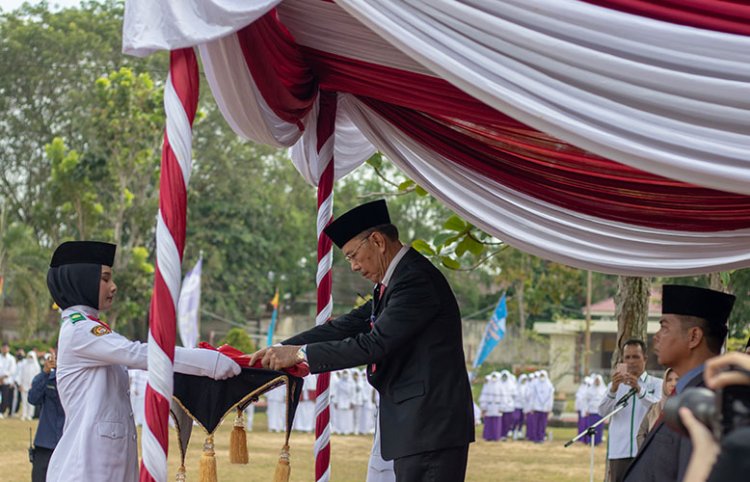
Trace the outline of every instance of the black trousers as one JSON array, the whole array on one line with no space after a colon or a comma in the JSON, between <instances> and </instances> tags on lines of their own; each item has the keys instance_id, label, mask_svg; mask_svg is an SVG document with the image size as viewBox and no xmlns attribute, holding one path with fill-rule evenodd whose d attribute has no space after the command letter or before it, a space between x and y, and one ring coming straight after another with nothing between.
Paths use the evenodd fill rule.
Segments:
<instances>
[{"instance_id":1,"label":"black trousers","mask_svg":"<svg viewBox=\"0 0 750 482\"><path fill-rule=\"evenodd\" d=\"M34 459L32 463L32 482L45 482L49 463L54 450L41 447L34 447Z\"/></svg>"},{"instance_id":2,"label":"black trousers","mask_svg":"<svg viewBox=\"0 0 750 482\"><path fill-rule=\"evenodd\" d=\"M609 462L610 477L609 482L623 482L624 477L625 473L632 462L633 462L634 458L625 458L621 459L610 459Z\"/></svg>"},{"instance_id":3,"label":"black trousers","mask_svg":"<svg viewBox=\"0 0 750 482\"><path fill-rule=\"evenodd\" d=\"M12 415L11 411L12 409L12 402L14 395L13 385L2 384L0 387L0 397L3 399L0 403L0 414L5 414L7 409L9 415Z\"/></svg>"},{"instance_id":4,"label":"black trousers","mask_svg":"<svg viewBox=\"0 0 750 482\"><path fill-rule=\"evenodd\" d=\"M468 454L468 445L427 452L394 459L394 470L397 482L460 482L465 480Z\"/></svg>"}]
</instances>

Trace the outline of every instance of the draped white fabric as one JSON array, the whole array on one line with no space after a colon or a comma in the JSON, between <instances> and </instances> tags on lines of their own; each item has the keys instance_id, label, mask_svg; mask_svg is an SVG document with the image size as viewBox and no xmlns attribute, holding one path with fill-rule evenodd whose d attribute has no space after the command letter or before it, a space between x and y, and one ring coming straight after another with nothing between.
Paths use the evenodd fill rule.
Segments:
<instances>
[{"instance_id":1,"label":"draped white fabric","mask_svg":"<svg viewBox=\"0 0 750 482\"><path fill-rule=\"evenodd\" d=\"M715 189L750 195L750 38L667 23L602 8L575 0L506 0L501 2L433 0L338 0L339 5L392 44L467 93L526 124L602 156L653 173Z\"/></svg>"},{"instance_id":2,"label":"draped white fabric","mask_svg":"<svg viewBox=\"0 0 750 482\"><path fill-rule=\"evenodd\" d=\"M278 6L278 16L300 45L387 67L444 78L477 99L537 129L608 158L651 173L723 191L750 194L750 38L672 24L601 8L576 0L507 0L503 1L393 0L286 0ZM472 223L523 251L582 268L627 275L680 275L730 269L750 265L750 230L715 232L675 232L625 224L575 212L520 193L461 166L414 141L349 94L339 93L333 149L336 180L353 171L379 148L409 176ZM178 8L166 0L127 0L123 47L128 53L143 54L155 49L199 45L208 83L227 121L237 134L253 141L291 149L292 162L310 185L317 185L324 167L316 148L317 105L297 124L280 119L264 100L249 71L236 35L228 35L256 19L280 1L187 0Z\"/></svg>"},{"instance_id":3,"label":"draped white fabric","mask_svg":"<svg viewBox=\"0 0 750 482\"><path fill-rule=\"evenodd\" d=\"M230 34L253 22L278 4L282 0L126 0L123 30L123 53L142 56L161 50L170 50L198 45Z\"/></svg>"},{"instance_id":4,"label":"draped white fabric","mask_svg":"<svg viewBox=\"0 0 750 482\"><path fill-rule=\"evenodd\" d=\"M234 132L246 139L278 147L288 147L295 143L302 133L296 124L284 121L275 114L260 94L246 64L237 36L231 35L208 43L200 45L200 55L205 67L206 77L218 106ZM307 119L304 124L308 124Z\"/></svg>"},{"instance_id":5,"label":"draped white fabric","mask_svg":"<svg viewBox=\"0 0 750 482\"><path fill-rule=\"evenodd\" d=\"M750 260L750 230L715 233L696 233L674 232L629 225L585 215L564 209L514 191L472 171L463 168L415 142L353 97L345 95L338 111L344 110L376 147L396 163L400 169L456 212L485 231L526 252L573 266L603 272L631 275L682 275L713 270L725 270L747 265Z\"/></svg>"}]
</instances>

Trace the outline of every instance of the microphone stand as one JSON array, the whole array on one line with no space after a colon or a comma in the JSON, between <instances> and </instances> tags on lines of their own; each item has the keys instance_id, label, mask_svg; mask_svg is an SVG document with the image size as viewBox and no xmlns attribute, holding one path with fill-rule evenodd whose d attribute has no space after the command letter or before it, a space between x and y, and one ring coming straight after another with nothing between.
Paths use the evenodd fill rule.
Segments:
<instances>
[{"instance_id":1,"label":"microphone stand","mask_svg":"<svg viewBox=\"0 0 750 482\"><path fill-rule=\"evenodd\" d=\"M595 438L596 428L604 423L625 408L628 400L638 392L634 387L625 395L618 400L612 412L605 416L595 423L586 428L569 441L565 443L564 447L567 448L585 436L590 436L590 482L594 482L594 466L595 444Z\"/></svg>"}]
</instances>

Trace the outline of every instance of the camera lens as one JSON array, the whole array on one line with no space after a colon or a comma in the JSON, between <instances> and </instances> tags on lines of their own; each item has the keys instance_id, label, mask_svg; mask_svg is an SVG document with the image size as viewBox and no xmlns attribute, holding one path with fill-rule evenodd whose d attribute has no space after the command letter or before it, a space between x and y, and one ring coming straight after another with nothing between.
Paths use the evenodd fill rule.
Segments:
<instances>
[{"instance_id":1,"label":"camera lens","mask_svg":"<svg viewBox=\"0 0 750 482\"><path fill-rule=\"evenodd\" d=\"M685 436L689 436L687 430L683 424L678 412L680 407L687 407L697 419L708 428L713 431L713 422L715 418L716 408L715 394L710 389L700 388L690 388L679 394L669 398L665 404L664 409L664 421L669 427Z\"/></svg>"}]
</instances>

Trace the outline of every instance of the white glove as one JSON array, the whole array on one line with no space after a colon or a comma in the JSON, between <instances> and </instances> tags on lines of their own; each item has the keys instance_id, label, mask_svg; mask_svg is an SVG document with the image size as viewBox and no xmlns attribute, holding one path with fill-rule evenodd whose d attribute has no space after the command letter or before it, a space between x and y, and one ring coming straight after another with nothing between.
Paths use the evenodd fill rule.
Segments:
<instances>
[{"instance_id":1,"label":"white glove","mask_svg":"<svg viewBox=\"0 0 750 482\"><path fill-rule=\"evenodd\" d=\"M233 361L229 358L217 351L206 349L194 349L179 347L175 347L174 371L191 375L206 376L218 380L222 380L239 374L241 370L238 364Z\"/></svg>"},{"instance_id":2,"label":"white glove","mask_svg":"<svg viewBox=\"0 0 750 482\"><path fill-rule=\"evenodd\" d=\"M216 380L223 380L240 374L241 368L238 364L228 357L222 354L217 352L219 355L216 362L213 374L211 377Z\"/></svg>"}]
</instances>

